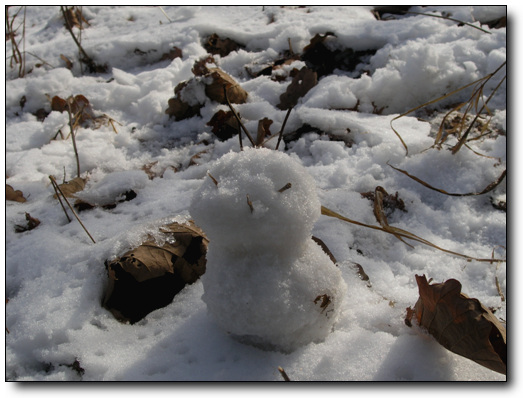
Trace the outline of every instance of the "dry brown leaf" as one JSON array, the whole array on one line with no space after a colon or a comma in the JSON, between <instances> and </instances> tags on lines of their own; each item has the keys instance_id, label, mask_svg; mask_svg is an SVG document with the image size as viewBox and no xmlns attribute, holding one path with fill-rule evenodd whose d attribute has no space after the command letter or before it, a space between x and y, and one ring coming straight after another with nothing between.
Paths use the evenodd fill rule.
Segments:
<instances>
[{"instance_id":1,"label":"dry brown leaf","mask_svg":"<svg viewBox=\"0 0 523 398\"><path fill-rule=\"evenodd\" d=\"M64 61L67 69L72 70L73 66L73 62L68 58L65 55L61 54L60 53L60 58Z\"/></svg>"},{"instance_id":2,"label":"dry brown leaf","mask_svg":"<svg viewBox=\"0 0 523 398\"><path fill-rule=\"evenodd\" d=\"M222 57L227 56L230 52L234 51L238 51L239 49L243 48L243 46L231 39L227 38L223 39L219 37L215 32L209 37L204 45L204 47L209 53L214 54L218 54Z\"/></svg>"},{"instance_id":3,"label":"dry brown leaf","mask_svg":"<svg viewBox=\"0 0 523 398\"><path fill-rule=\"evenodd\" d=\"M194 283L205 271L206 261L205 257L208 241L203 231L192 223L187 224L173 223L159 228L167 237L166 243L160 245L151 239L144 242L136 248L125 253L122 257L106 263L109 279L109 286L104 299L104 307L110 310L118 319L134 323L146 316L149 312L162 307L170 303L175 295L187 284Z\"/></svg>"},{"instance_id":4,"label":"dry brown leaf","mask_svg":"<svg viewBox=\"0 0 523 398\"><path fill-rule=\"evenodd\" d=\"M15 191L13 187L8 184L6 184L6 200L14 201L22 203L26 202L26 198L23 195L22 191L18 190Z\"/></svg>"},{"instance_id":5,"label":"dry brown leaf","mask_svg":"<svg viewBox=\"0 0 523 398\"><path fill-rule=\"evenodd\" d=\"M182 58L182 50L179 48L175 46L167 53L164 53L158 61L173 60L177 58Z\"/></svg>"},{"instance_id":6,"label":"dry brown leaf","mask_svg":"<svg viewBox=\"0 0 523 398\"><path fill-rule=\"evenodd\" d=\"M25 218L27 222L26 225L15 225L15 232L19 233L31 230L35 228L40 224L40 220L31 216L30 214L26 212L25 214Z\"/></svg>"},{"instance_id":7,"label":"dry brown leaf","mask_svg":"<svg viewBox=\"0 0 523 398\"><path fill-rule=\"evenodd\" d=\"M298 71L294 68L295 73L291 82L287 88L286 92L280 96L280 103L276 106L282 110L286 110L295 106L298 102L299 98L303 97L309 90L317 84L317 73L306 67L304 67Z\"/></svg>"},{"instance_id":8,"label":"dry brown leaf","mask_svg":"<svg viewBox=\"0 0 523 398\"><path fill-rule=\"evenodd\" d=\"M232 111L228 111L218 110L207 124L207 125L212 127L212 131L220 140L224 141L230 138L239 133L239 125Z\"/></svg>"},{"instance_id":9,"label":"dry brown leaf","mask_svg":"<svg viewBox=\"0 0 523 398\"><path fill-rule=\"evenodd\" d=\"M374 194L374 204L373 208L374 214L378 222L382 227L385 230L391 233L398 239L412 248L414 247L403 240L401 236L395 233L393 228L388 224L387 216L384 210L384 198L388 197L390 196L382 186L376 186Z\"/></svg>"},{"instance_id":10,"label":"dry brown leaf","mask_svg":"<svg viewBox=\"0 0 523 398\"><path fill-rule=\"evenodd\" d=\"M240 104L245 103L248 95L246 91L229 75L217 67L209 69L209 74L212 78L212 82L206 85L205 92L208 98L221 104L227 104L224 93L224 85L226 89L228 98L231 103Z\"/></svg>"},{"instance_id":11,"label":"dry brown leaf","mask_svg":"<svg viewBox=\"0 0 523 398\"><path fill-rule=\"evenodd\" d=\"M75 198L75 193L83 190L87 181L88 180L80 177L77 177L65 183L59 185L60 189L64 195L66 197L71 198ZM56 199L56 194L54 196Z\"/></svg>"},{"instance_id":12,"label":"dry brown leaf","mask_svg":"<svg viewBox=\"0 0 523 398\"><path fill-rule=\"evenodd\" d=\"M430 285L425 276L416 276L420 296L414 308L408 311L406 321L408 325L414 314L419 325L427 330L442 345L451 351L474 361L479 364L499 373L506 374L507 355L506 342L506 332L504 327L488 308L484 307L476 298L470 298L461 292L462 287L459 281L450 279L443 283L437 283Z\"/></svg>"},{"instance_id":13,"label":"dry brown leaf","mask_svg":"<svg viewBox=\"0 0 523 398\"><path fill-rule=\"evenodd\" d=\"M265 137L266 137L271 135L270 129L270 125L274 122L266 117L258 121L258 126L256 142L256 146L261 146L264 141Z\"/></svg>"}]
</instances>

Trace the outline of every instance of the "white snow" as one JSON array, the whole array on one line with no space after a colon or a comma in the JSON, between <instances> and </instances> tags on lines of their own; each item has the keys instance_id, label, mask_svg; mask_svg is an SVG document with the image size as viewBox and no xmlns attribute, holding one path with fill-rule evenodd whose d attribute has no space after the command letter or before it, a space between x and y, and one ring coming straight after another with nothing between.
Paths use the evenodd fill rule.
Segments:
<instances>
[{"instance_id":1,"label":"white snow","mask_svg":"<svg viewBox=\"0 0 523 398\"><path fill-rule=\"evenodd\" d=\"M319 245L312 240L312 230L320 215L321 205L317 195L314 181L300 164L282 152L264 148L246 148L238 153L232 152L219 159L209 172L210 176L195 193L189 210L195 221L206 233L210 241L207 256L207 269L201 279L204 289L203 299L210 313L222 329L240 341L268 350L291 352L297 348L312 342L320 343L329 334L340 313L347 288L339 270Z\"/></svg>"},{"instance_id":2,"label":"white snow","mask_svg":"<svg viewBox=\"0 0 523 398\"><path fill-rule=\"evenodd\" d=\"M496 311L495 316L507 322L507 301L502 301L495 282L507 298L507 264L469 261L414 242L412 249L391 235L350 224L314 213L302 233L322 238L338 261L339 272L348 287L334 330L321 341L302 345L289 354L261 350L234 340L216 323L203 300L205 277L181 291L168 306L155 311L134 325L122 324L100 305L108 282L104 263L134 247L165 223L191 219L191 198L203 184L214 185L206 173L240 150L237 136L223 142L216 139L207 123L222 106L207 99L199 117L175 122L164 113L178 83L191 78L194 62L207 54L201 42L212 33L235 40L246 47L225 57L215 56L216 63L250 94L245 104L235 105L249 131L256 132L259 119L270 117L272 134L280 131L286 112L275 107L291 80L276 81L267 76L251 77L245 68L272 62L291 46L299 54L317 33L334 32L333 46L377 51L356 68L362 76L336 69L321 79L293 109L284 131L293 132L306 123L314 129L288 144L284 154L308 172L319 199L297 205L281 224L282 235L303 209L299 206L324 206L359 222L376 225L372 202L360 195L381 186L404 201L406 212L395 210L388 219L389 224L409 231L445 249L480 258L506 258L506 213L493 207L489 198L506 198L506 179L490 194L454 198L432 191L388 166L395 166L449 192L480 192L506 169L507 98L505 82L488 104L493 116L490 127L501 133L468 143L474 152L465 147L453 156L445 145L441 150L431 148L440 118L453 104L468 100L471 91L464 90L431 107L434 113L404 116L392 123L409 147L408 156L389 123L400 114L491 73L507 59L506 28L494 29L479 24L504 15L505 6L450 6L412 7L415 12L446 13L491 33L444 19L408 14L389 21L377 21L370 12L372 6L292 7L162 6L168 19L158 7L83 6L90 26L82 31L82 45L97 63L109 65L107 74L81 74L77 48L64 26L58 6L26 6L26 77L18 78L18 67L10 68L11 44L6 41L5 152L6 183L23 193L27 203L6 202L5 223L5 323L5 374L7 380L209 380L281 381L280 365L292 380L400 381L503 381L508 378L448 351L419 328L404 325L405 309L418 301L416 274L441 282L454 277L462 283L464 293ZM41 108L51 110L47 95L65 97L81 94L88 98L96 116L104 114L118 122L95 129L79 127L76 137L82 175L90 178L82 194L102 205L133 189L138 195L110 210L99 207L79 213L82 221L96 241L94 245L77 221L68 222L50 184L49 174L59 181L76 177L76 162L66 113L51 112L42 123L32 114ZM223 233L209 229L211 240L226 242L242 218L222 221ZM32 231L15 234L15 225L24 225L26 212L42 222ZM487 98L506 71L505 67L484 88L483 99ZM182 49L182 59L157 61L174 47ZM371 286L359 278L354 263L359 263L368 276ZM250 193L255 211L264 206L254 191ZM85 371L81 376L70 366L76 359ZM72 71L66 68L61 53L75 63ZM237 214L249 211L244 195ZM276 189L290 181L284 171ZM239 301L251 292L246 289L237 292ZM251 261L263 261L270 253L262 253ZM273 75L288 76L291 66ZM156 173L151 180L143 169ZM267 276L278 281L278 272ZM277 322L278 314L266 322Z\"/></svg>"}]
</instances>

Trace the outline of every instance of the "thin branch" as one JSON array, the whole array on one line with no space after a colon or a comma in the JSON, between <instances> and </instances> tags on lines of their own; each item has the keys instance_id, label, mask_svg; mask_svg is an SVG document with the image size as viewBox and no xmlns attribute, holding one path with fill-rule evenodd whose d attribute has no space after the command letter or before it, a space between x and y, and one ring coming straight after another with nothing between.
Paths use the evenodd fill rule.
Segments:
<instances>
[{"instance_id":1,"label":"thin branch","mask_svg":"<svg viewBox=\"0 0 523 398\"><path fill-rule=\"evenodd\" d=\"M74 128L72 113L71 109L72 101L74 101L73 97L69 97L67 101L67 110L69 118L69 123L73 145L74 150L76 159L77 171L77 177L80 177L81 172L80 169L80 164L79 159L76 142Z\"/></svg>"},{"instance_id":2,"label":"thin branch","mask_svg":"<svg viewBox=\"0 0 523 398\"><path fill-rule=\"evenodd\" d=\"M292 106L291 108L289 108L286 115L280 131L279 134L279 136L276 147L276 150L278 150L281 140L283 136L283 132L288 119L293 108Z\"/></svg>"},{"instance_id":3,"label":"thin branch","mask_svg":"<svg viewBox=\"0 0 523 398\"><path fill-rule=\"evenodd\" d=\"M249 140L253 146L255 146L255 142L250 134L244 125L236 112L232 106L228 98L226 85L223 86L224 90L224 96L228 106L244 131ZM241 135L241 130L240 133Z\"/></svg>"},{"instance_id":4,"label":"thin branch","mask_svg":"<svg viewBox=\"0 0 523 398\"><path fill-rule=\"evenodd\" d=\"M278 371L279 371L284 380L285 381L287 382L292 381L290 379L283 368L282 367L278 367Z\"/></svg>"},{"instance_id":5,"label":"thin branch","mask_svg":"<svg viewBox=\"0 0 523 398\"><path fill-rule=\"evenodd\" d=\"M479 27L469 23L456 19L449 17L436 15L432 14L422 13L407 11L406 14L420 15L424 16L428 16L438 18L445 19L472 27L481 31L488 34L491 34L491 32L485 30Z\"/></svg>"},{"instance_id":6,"label":"thin branch","mask_svg":"<svg viewBox=\"0 0 523 398\"><path fill-rule=\"evenodd\" d=\"M52 183L52 185L55 191L55 193L57 197L64 212L69 223L72 221L68 215L64 205L60 197L59 191L58 191L56 183L52 177L53 176L49 176L50 179Z\"/></svg>"},{"instance_id":7,"label":"thin branch","mask_svg":"<svg viewBox=\"0 0 523 398\"><path fill-rule=\"evenodd\" d=\"M59 186L53 176L49 176L50 179L53 184L54 188L59 191L62 196L75 217L89 237L92 241L94 243L96 243L94 239L88 231L85 226L82 222L72 206L67 199L67 198L61 190Z\"/></svg>"}]
</instances>

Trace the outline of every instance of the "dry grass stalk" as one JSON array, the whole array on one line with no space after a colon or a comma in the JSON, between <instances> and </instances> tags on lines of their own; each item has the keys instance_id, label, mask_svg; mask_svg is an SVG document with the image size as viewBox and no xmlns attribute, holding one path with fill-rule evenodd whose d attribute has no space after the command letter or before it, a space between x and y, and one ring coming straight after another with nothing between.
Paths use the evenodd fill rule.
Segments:
<instances>
[{"instance_id":1,"label":"dry grass stalk","mask_svg":"<svg viewBox=\"0 0 523 398\"><path fill-rule=\"evenodd\" d=\"M20 6L11 18L9 15L9 8L13 6L6 6L5 12L6 24L6 41L10 40L12 49L12 53L10 63L11 69L13 66L13 62L18 65L18 77L24 77L26 72L25 71L26 64L25 59L25 33L26 11L26 6ZM15 28L14 26L15 20L23 8L23 21ZM21 39L17 42L15 38L18 30L22 25L22 34ZM19 45L21 41L22 43L23 50L20 52Z\"/></svg>"},{"instance_id":2,"label":"dry grass stalk","mask_svg":"<svg viewBox=\"0 0 523 398\"><path fill-rule=\"evenodd\" d=\"M278 367L278 371L279 371L284 380L285 381L287 382L292 381L290 379L283 368L282 367Z\"/></svg>"},{"instance_id":3,"label":"dry grass stalk","mask_svg":"<svg viewBox=\"0 0 523 398\"><path fill-rule=\"evenodd\" d=\"M224 84L223 88L225 100L231 111L237 120L239 124L242 128L252 145L255 146L255 142L251 135L244 125L240 118L232 106L227 95L227 88ZM241 131L240 129L239 134L241 137Z\"/></svg>"},{"instance_id":4,"label":"dry grass stalk","mask_svg":"<svg viewBox=\"0 0 523 398\"><path fill-rule=\"evenodd\" d=\"M450 193L442 189L436 188L430 185L424 181L417 177L410 174L406 171L395 167L387 163L391 167L396 170L404 174L417 182L430 189L449 196L454 196L458 197L467 196L476 196L484 194L490 192L500 184L506 176L506 169L502 172L500 176L493 182L486 186L483 190L479 192L459 193Z\"/></svg>"},{"instance_id":5,"label":"dry grass stalk","mask_svg":"<svg viewBox=\"0 0 523 398\"><path fill-rule=\"evenodd\" d=\"M476 258L442 248L410 232L399 228L389 226L388 229L367 224L347 218L323 206L321 208L321 214L331 217L336 218L349 223L368 228L377 230L391 234L397 237L399 236L405 238L413 240L449 254L464 258L468 261L489 262L507 262L503 259L483 258Z\"/></svg>"},{"instance_id":6,"label":"dry grass stalk","mask_svg":"<svg viewBox=\"0 0 523 398\"><path fill-rule=\"evenodd\" d=\"M74 100L72 96L67 99L67 110L69 119L70 133L73 143L73 147L75 154L77 169L77 177L80 177L81 172L80 167L79 157L77 148L75 136L75 127L78 123L79 118L77 114L81 114L84 111L80 109L73 119L72 110L72 106Z\"/></svg>"},{"instance_id":7,"label":"dry grass stalk","mask_svg":"<svg viewBox=\"0 0 523 398\"><path fill-rule=\"evenodd\" d=\"M414 112L420 109L436 103L452 96L461 91L473 86L476 86L469 100L460 104L447 113L443 120L435 140L435 146L439 145L442 138L442 127L448 117L455 111L457 111L467 104L468 104L467 111L464 115L464 119L474 104L477 111L479 102L482 97L484 85L506 65L506 60L493 72L479 79L457 89L449 93L428 102L411 109L393 118L390 123L391 128L402 144L406 151L406 155L408 155L408 147L397 130L393 126L393 122L398 119ZM497 90L505 78L502 79L502 80L490 95L489 100ZM481 111L486 108L486 102L481 109ZM461 127L464 128L464 122ZM476 112L479 114L482 112Z\"/></svg>"},{"instance_id":8,"label":"dry grass stalk","mask_svg":"<svg viewBox=\"0 0 523 398\"><path fill-rule=\"evenodd\" d=\"M93 243L96 243L94 239L88 231L84 225L75 211L73 207L67 199L66 195L63 193L53 176L49 176L50 179L54 188L57 192L57 196L59 197L58 193L60 193L70 209L75 217L89 237ZM66 215L69 221L71 221L69 217L68 217L66 212ZM65 213L65 209L62 204L62 206L64 210ZM60 203L62 203L61 201L60 199Z\"/></svg>"}]
</instances>

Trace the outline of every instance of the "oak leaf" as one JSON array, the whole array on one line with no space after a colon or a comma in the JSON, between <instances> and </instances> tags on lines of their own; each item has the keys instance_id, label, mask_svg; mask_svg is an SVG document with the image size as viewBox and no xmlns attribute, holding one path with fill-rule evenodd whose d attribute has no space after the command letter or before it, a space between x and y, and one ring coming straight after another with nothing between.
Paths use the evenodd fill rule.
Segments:
<instances>
[{"instance_id":1,"label":"oak leaf","mask_svg":"<svg viewBox=\"0 0 523 398\"><path fill-rule=\"evenodd\" d=\"M282 110L286 110L295 106L298 102L299 98L303 97L307 92L317 84L317 73L306 67L304 67L298 71L297 69L293 69L293 79L287 88L287 89L280 97L280 103L276 106Z\"/></svg>"},{"instance_id":2,"label":"oak leaf","mask_svg":"<svg viewBox=\"0 0 523 398\"><path fill-rule=\"evenodd\" d=\"M407 326L411 320L415 316L419 325L427 330L442 345L451 351L474 361L479 364L499 373L506 374L507 354L505 328L489 309L485 307L476 298L470 298L461 292L462 284L454 279L450 279L443 283L437 283L430 285L425 276L416 276L420 296L413 309L408 309L406 322Z\"/></svg>"},{"instance_id":3,"label":"oak leaf","mask_svg":"<svg viewBox=\"0 0 523 398\"><path fill-rule=\"evenodd\" d=\"M208 241L203 232L193 223L183 224L174 222L163 226L159 229L166 235L166 242L160 245L152 238L145 241L139 246L127 252L121 257L106 263L109 279L109 286L106 292L103 305L115 315L119 320L134 323L145 317L149 313L154 310L168 305L177 293L182 290L185 285L194 283L205 271L206 263L206 254Z\"/></svg>"}]
</instances>

